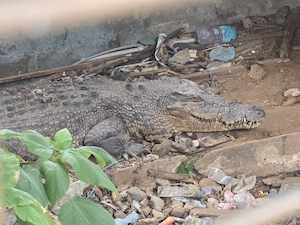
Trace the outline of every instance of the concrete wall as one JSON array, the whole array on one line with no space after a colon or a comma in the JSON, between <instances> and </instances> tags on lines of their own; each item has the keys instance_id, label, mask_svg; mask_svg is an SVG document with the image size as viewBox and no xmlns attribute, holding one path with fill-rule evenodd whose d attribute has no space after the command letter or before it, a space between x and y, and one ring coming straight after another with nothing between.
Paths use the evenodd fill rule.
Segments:
<instances>
[{"instance_id":1,"label":"concrete wall","mask_svg":"<svg viewBox=\"0 0 300 225\"><path fill-rule=\"evenodd\" d=\"M162 11L154 13L150 15L138 15L95 25L86 25L79 28L66 28L54 33L49 33L38 38L33 38L21 33L17 41L6 37L0 37L0 76L8 74L14 74L65 65L75 62L83 58L113 47L126 44L135 43L139 40L148 41L153 41L156 36L159 32L169 32L176 29L181 25L188 25L192 28L205 24L220 24L229 22L242 16L271 14L283 5L289 5L292 7L300 6L300 0L212 0L207 3L195 0L195 4L187 7L178 9L174 8L167 11Z\"/></svg>"}]
</instances>

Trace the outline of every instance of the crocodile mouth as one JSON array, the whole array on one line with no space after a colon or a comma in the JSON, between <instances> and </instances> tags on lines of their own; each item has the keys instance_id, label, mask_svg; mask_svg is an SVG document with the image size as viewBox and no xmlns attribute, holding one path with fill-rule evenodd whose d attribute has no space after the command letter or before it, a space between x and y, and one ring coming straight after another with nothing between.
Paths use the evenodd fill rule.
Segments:
<instances>
[{"instance_id":1,"label":"crocodile mouth","mask_svg":"<svg viewBox=\"0 0 300 225\"><path fill-rule=\"evenodd\" d=\"M251 129L259 127L261 124L261 122L259 121L250 121L245 118L242 120L231 123L223 122L222 123L225 129L229 130L236 129Z\"/></svg>"}]
</instances>

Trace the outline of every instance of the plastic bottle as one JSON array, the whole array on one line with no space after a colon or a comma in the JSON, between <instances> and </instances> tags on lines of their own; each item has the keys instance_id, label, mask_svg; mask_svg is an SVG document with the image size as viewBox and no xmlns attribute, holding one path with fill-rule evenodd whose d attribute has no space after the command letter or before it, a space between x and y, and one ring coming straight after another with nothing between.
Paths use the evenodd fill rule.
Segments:
<instances>
[{"instance_id":1,"label":"plastic bottle","mask_svg":"<svg viewBox=\"0 0 300 225\"><path fill-rule=\"evenodd\" d=\"M236 39L237 37L237 31L235 27L234 26L226 25L221 25L223 26L211 27L202 27L200 28L196 31L197 35L197 39L199 44L204 45L219 43L220 44L224 43L228 43Z\"/></svg>"}]
</instances>

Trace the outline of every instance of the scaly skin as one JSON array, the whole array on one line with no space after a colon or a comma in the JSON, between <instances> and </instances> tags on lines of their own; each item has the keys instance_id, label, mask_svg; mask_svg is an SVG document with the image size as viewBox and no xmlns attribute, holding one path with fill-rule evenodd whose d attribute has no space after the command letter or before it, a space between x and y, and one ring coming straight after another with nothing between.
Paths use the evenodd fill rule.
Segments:
<instances>
[{"instance_id":1,"label":"scaly skin","mask_svg":"<svg viewBox=\"0 0 300 225\"><path fill-rule=\"evenodd\" d=\"M222 97L214 95L202 89L195 82L175 78L163 77L156 80L143 80L130 82L116 81L103 77L87 77L83 80L67 78L63 80L52 80L46 78L9 84L0 87L0 129L6 128L16 130L33 129L50 136L56 131L66 127L71 130L76 139L80 142L111 148L119 151L118 147L126 143L133 138L139 138L153 139L170 136L177 132L208 132L255 128L260 124L265 115L264 111L255 106L225 101Z\"/></svg>"}]
</instances>

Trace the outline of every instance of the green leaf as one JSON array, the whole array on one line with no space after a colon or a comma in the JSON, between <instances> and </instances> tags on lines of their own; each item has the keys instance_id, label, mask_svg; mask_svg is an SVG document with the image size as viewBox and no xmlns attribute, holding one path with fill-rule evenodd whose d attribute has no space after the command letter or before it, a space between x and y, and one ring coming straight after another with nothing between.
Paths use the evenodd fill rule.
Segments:
<instances>
[{"instance_id":1,"label":"green leaf","mask_svg":"<svg viewBox=\"0 0 300 225\"><path fill-rule=\"evenodd\" d=\"M21 133L17 132L7 129L4 129L0 130L0 139L5 140L10 140L14 138L17 138L21 135L19 134Z\"/></svg>"},{"instance_id":2,"label":"green leaf","mask_svg":"<svg viewBox=\"0 0 300 225\"><path fill-rule=\"evenodd\" d=\"M4 205L4 198L5 198L7 194L7 190L13 187L16 185L19 178L20 170L20 166L19 161L15 154L9 152L2 149L0 149L0 185L1 183L0 192L0 205Z\"/></svg>"},{"instance_id":3,"label":"green leaf","mask_svg":"<svg viewBox=\"0 0 300 225\"><path fill-rule=\"evenodd\" d=\"M70 148L72 147L73 141L72 135L68 129L66 128L64 129L62 129L57 132L54 137L55 147L56 147L61 150L65 149Z\"/></svg>"},{"instance_id":4,"label":"green leaf","mask_svg":"<svg viewBox=\"0 0 300 225\"><path fill-rule=\"evenodd\" d=\"M20 140L27 148L28 152L29 152L37 156L42 159L49 159L51 156L53 152L53 146L50 139L46 137L35 131L29 130L21 132L22 133L12 131L7 129L4 129L0 131L0 139L6 140L10 140L15 139Z\"/></svg>"},{"instance_id":5,"label":"green leaf","mask_svg":"<svg viewBox=\"0 0 300 225\"><path fill-rule=\"evenodd\" d=\"M116 162L116 161L111 155L101 148L93 146L83 146L77 149L82 155L88 159L92 154L95 158L96 158L97 162L101 167L105 167L105 166Z\"/></svg>"},{"instance_id":6,"label":"green leaf","mask_svg":"<svg viewBox=\"0 0 300 225\"><path fill-rule=\"evenodd\" d=\"M63 225L115 225L115 223L112 217L104 208L97 204L91 201L77 197L75 197L63 205L59 213L59 218Z\"/></svg>"},{"instance_id":7,"label":"green leaf","mask_svg":"<svg viewBox=\"0 0 300 225\"><path fill-rule=\"evenodd\" d=\"M100 186L114 192L114 191L118 191L114 185L104 172L103 172L101 168L84 157L83 158L82 154L76 151L72 150L67 150L62 154L62 158L61 158L63 162L69 164L73 168L75 173L79 178L81 180L89 184L94 185Z\"/></svg>"},{"instance_id":8,"label":"green leaf","mask_svg":"<svg viewBox=\"0 0 300 225\"><path fill-rule=\"evenodd\" d=\"M27 148L28 151L33 154L38 156L40 158L46 160L50 158L52 156L54 147L53 146L51 143L51 140L48 138L35 131L29 130L21 133L21 135L18 139L24 143Z\"/></svg>"},{"instance_id":9,"label":"green leaf","mask_svg":"<svg viewBox=\"0 0 300 225\"><path fill-rule=\"evenodd\" d=\"M7 151L0 149L0 181L1 185L4 185L1 188L7 189L15 186L17 183L19 177L20 171L20 166L19 161L16 155Z\"/></svg>"},{"instance_id":10,"label":"green leaf","mask_svg":"<svg viewBox=\"0 0 300 225\"><path fill-rule=\"evenodd\" d=\"M17 183L17 188L30 194L37 200L45 207L47 206L49 202L43 185L41 182L41 178L40 173L38 169L28 165L29 166L25 166L21 169L20 178L18 184Z\"/></svg>"},{"instance_id":11,"label":"green leaf","mask_svg":"<svg viewBox=\"0 0 300 225\"><path fill-rule=\"evenodd\" d=\"M42 163L41 170L42 174L43 174L46 181L44 186L49 200L52 206L53 205L54 205L56 201L63 197L67 190L68 190L69 184L69 177L67 173L62 166L57 163L50 161L45 161Z\"/></svg>"},{"instance_id":12,"label":"green leaf","mask_svg":"<svg viewBox=\"0 0 300 225\"><path fill-rule=\"evenodd\" d=\"M43 208L41 204L29 194L21 190L15 188L11 188L8 193L6 199L7 206L10 208L13 208L18 218L25 222L32 223L30 224L37 225L53 225L58 224L51 216L47 210L47 209Z\"/></svg>"},{"instance_id":13,"label":"green leaf","mask_svg":"<svg viewBox=\"0 0 300 225\"><path fill-rule=\"evenodd\" d=\"M17 217L17 221L16 224L19 225L33 225L31 223L27 222L25 222L21 220L18 218Z\"/></svg>"}]
</instances>

